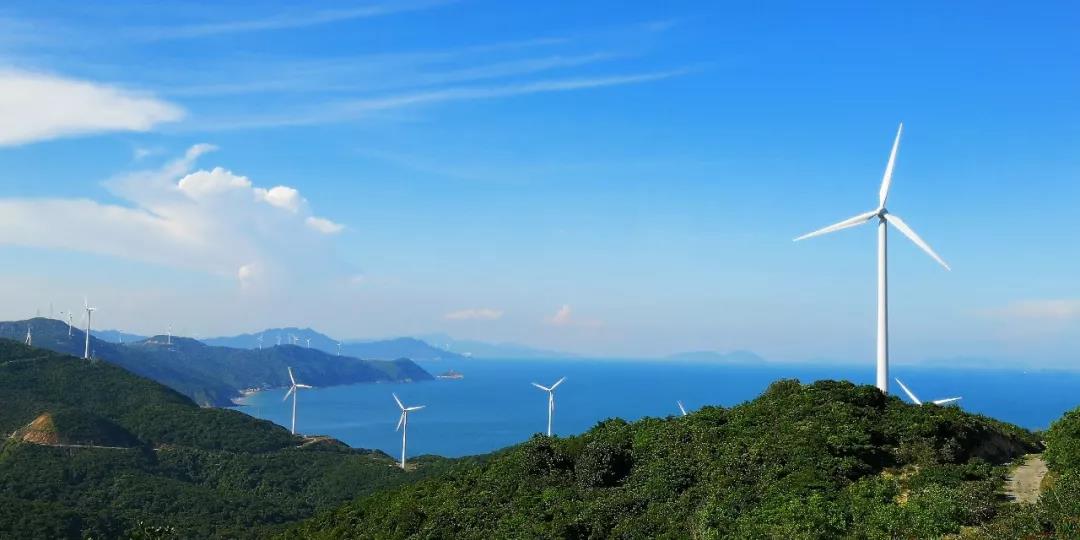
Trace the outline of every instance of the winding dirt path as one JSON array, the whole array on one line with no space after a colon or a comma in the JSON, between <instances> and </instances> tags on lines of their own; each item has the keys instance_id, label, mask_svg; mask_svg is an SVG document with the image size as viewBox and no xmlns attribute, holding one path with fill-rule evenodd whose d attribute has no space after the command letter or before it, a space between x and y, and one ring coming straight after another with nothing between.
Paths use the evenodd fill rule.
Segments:
<instances>
[{"instance_id":1,"label":"winding dirt path","mask_svg":"<svg viewBox=\"0 0 1080 540\"><path fill-rule=\"evenodd\" d=\"M1040 454L1030 454L1023 457L1024 462L1013 470L1007 480L1005 493L1013 502L1022 503L1034 503L1039 499L1041 483L1047 472L1047 465Z\"/></svg>"}]
</instances>

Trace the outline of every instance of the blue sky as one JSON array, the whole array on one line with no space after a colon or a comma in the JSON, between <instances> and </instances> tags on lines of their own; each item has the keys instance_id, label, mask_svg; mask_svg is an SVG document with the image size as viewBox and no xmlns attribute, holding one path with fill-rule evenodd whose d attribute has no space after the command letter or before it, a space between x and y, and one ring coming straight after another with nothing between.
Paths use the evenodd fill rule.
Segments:
<instances>
[{"instance_id":1,"label":"blue sky","mask_svg":"<svg viewBox=\"0 0 1080 540\"><path fill-rule=\"evenodd\" d=\"M684 350L746 348L775 359L863 360L873 355L875 255L872 226L793 245L791 238L873 207L896 124L906 123L890 203L954 268L947 273L897 234L891 244L892 356L903 362L947 361L957 357L1069 367L1080 350L1080 267L1071 208L1078 200L1080 9L1067 2L1019 5L908 3L884 8L864 3L528 3L461 0L372 3L191 3L148 7L120 2L75 7L59 2L13 2L0 12L0 226L0 317L9 319L77 307L86 293L100 309L101 325L148 333L172 327L202 337L280 325L312 326L345 338L445 332L460 338L515 342L598 355L650 356Z\"/></svg>"}]
</instances>

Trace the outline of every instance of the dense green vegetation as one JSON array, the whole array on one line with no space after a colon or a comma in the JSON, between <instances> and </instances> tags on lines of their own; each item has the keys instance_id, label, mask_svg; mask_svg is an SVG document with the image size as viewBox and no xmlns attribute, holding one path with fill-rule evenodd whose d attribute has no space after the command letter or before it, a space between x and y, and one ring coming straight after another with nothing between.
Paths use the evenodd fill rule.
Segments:
<instances>
[{"instance_id":1,"label":"dense green vegetation","mask_svg":"<svg viewBox=\"0 0 1080 540\"><path fill-rule=\"evenodd\" d=\"M201 405L230 406L243 389L287 386L289 382L286 367L291 366L297 377L305 383L320 386L366 382L409 381L430 380L432 376L409 359L391 361L363 360L346 356L335 356L317 349L289 345L269 347L262 349L240 349L208 346L196 340L174 337L167 346L165 336L157 336L140 342L125 344L115 344L91 337L91 348L94 356L166 385L190 397ZM37 317L29 321L0 322L0 337L21 341L30 325L33 329L34 346L80 357L84 353L85 334L77 328L70 332L65 322Z\"/></svg>"},{"instance_id":2,"label":"dense green vegetation","mask_svg":"<svg viewBox=\"0 0 1080 540\"><path fill-rule=\"evenodd\" d=\"M466 538L934 538L990 523L1002 510L997 492L1006 474L1005 462L1038 448L1038 438L1024 430L952 407L910 406L871 387L828 381L802 386L796 381L779 381L757 399L730 409L708 407L685 417L638 421L607 420L581 436L562 438L538 437L496 455L483 464L457 467L443 475L376 494L321 515L287 532L287 537Z\"/></svg>"},{"instance_id":3,"label":"dense green vegetation","mask_svg":"<svg viewBox=\"0 0 1080 540\"><path fill-rule=\"evenodd\" d=\"M313 443L292 435L279 426L230 410L201 408L182 394L103 361L89 362L0 339L0 430L13 435L0 446L0 537L45 538L121 537L159 531L178 537L265 537L276 526L307 517L376 490L423 476L447 466L448 461L433 457L414 460L419 470L407 474L394 467L393 460L381 453L350 449L334 442Z\"/></svg>"}]
</instances>

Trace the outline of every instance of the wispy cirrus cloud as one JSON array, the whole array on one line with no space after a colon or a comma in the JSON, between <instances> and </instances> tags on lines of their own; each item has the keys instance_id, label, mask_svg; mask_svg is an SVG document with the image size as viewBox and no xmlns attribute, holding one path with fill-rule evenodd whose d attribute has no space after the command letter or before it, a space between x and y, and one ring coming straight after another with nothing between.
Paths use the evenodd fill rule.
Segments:
<instances>
[{"instance_id":1,"label":"wispy cirrus cloud","mask_svg":"<svg viewBox=\"0 0 1080 540\"><path fill-rule=\"evenodd\" d=\"M345 122L385 112L450 102L496 99L535 94L565 92L646 83L675 77L688 73L689 69L593 77L553 79L501 85L452 87L432 90L399 93L377 97L340 101L323 104L312 110L271 117L264 116L201 122L197 126L201 130L225 130L308 125Z\"/></svg>"},{"instance_id":2,"label":"wispy cirrus cloud","mask_svg":"<svg viewBox=\"0 0 1080 540\"><path fill-rule=\"evenodd\" d=\"M229 20L135 29L132 33L137 37L150 40L191 39L219 35L280 30L310 27L353 20L385 16L405 12L424 10L452 3L456 0L427 0L429 1L392 2L310 11L282 13L253 18Z\"/></svg>"},{"instance_id":3,"label":"wispy cirrus cloud","mask_svg":"<svg viewBox=\"0 0 1080 540\"><path fill-rule=\"evenodd\" d=\"M477 320L483 320L487 321L501 319L504 313L502 310L491 308L469 308L448 313L444 315L445 319L454 321Z\"/></svg>"},{"instance_id":4,"label":"wispy cirrus cloud","mask_svg":"<svg viewBox=\"0 0 1080 540\"><path fill-rule=\"evenodd\" d=\"M7 69L0 72L0 146L22 144L70 136L117 131L147 131L163 123L179 121L185 114L184 110L178 106L147 95L131 92L115 86L40 73Z\"/></svg>"}]
</instances>

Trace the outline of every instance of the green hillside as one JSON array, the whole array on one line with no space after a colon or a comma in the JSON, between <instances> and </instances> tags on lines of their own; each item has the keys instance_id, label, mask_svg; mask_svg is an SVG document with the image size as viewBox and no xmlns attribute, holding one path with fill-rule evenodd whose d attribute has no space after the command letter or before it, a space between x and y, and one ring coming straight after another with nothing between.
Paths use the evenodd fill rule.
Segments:
<instances>
[{"instance_id":1,"label":"green hillside","mask_svg":"<svg viewBox=\"0 0 1080 540\"><path fill-rule=\"evenodd\" d=\"M157 336L137 343L117 344L90 337L93 356L169 386L203 405L229 407L245 388L286 387L289 383L286 366L290 366L301 381L316 386L370 382L411 381L431 380L432 376L409 359L391 361L367 360L329 354L320 350L288 345L254 349L240 349L208 346L196 340L174 337L168 345L165 336ZM22 341L29 327L33 328L33 346L80 357L84 354L85 334L77 328L70 331L66 322L37 317L28 321L0 322L0 338Z\"/></svg>"},{"instance_id":2,"label":"green hillside","mask_svg":"<svg viewBox=\"0 0 1080 540\"><path fill-rule=\"evenodd\" d=\"M16 538L118 538L160 526L179 537L265 537L273 527L310 516L377 489L421 477L446 466L447 461L432 457L416 460L418 471L405 474L393 466L393 460L381 453L349 449L341 444L309 444L280 427L233 410L202 408L180 393L106 362L91 362L0 339L0 429L9 436L0 448L0 536Z\"/></svg>"},{"instance_id":3,"label":"green hillside","mask_svg":"<svg viewBox=\"0 0 1080 540\"><path fill-rule=\"evenodd\" d=\"M949 407L907 405L870 387L830 381L801 386L797 381L779 381L757 399L729 409L709 407L685 417L628 422L608 419L581 436L562 438L539 437L495 455L486 463L465 467L420 482L379 493L321 515L287 532L286 537L325 538L933 538L992 522L1003 504L996 494L1006 474L1005 462L1039 448L1038 438L1023 429Z\"/></svg>"}]
</instances>

